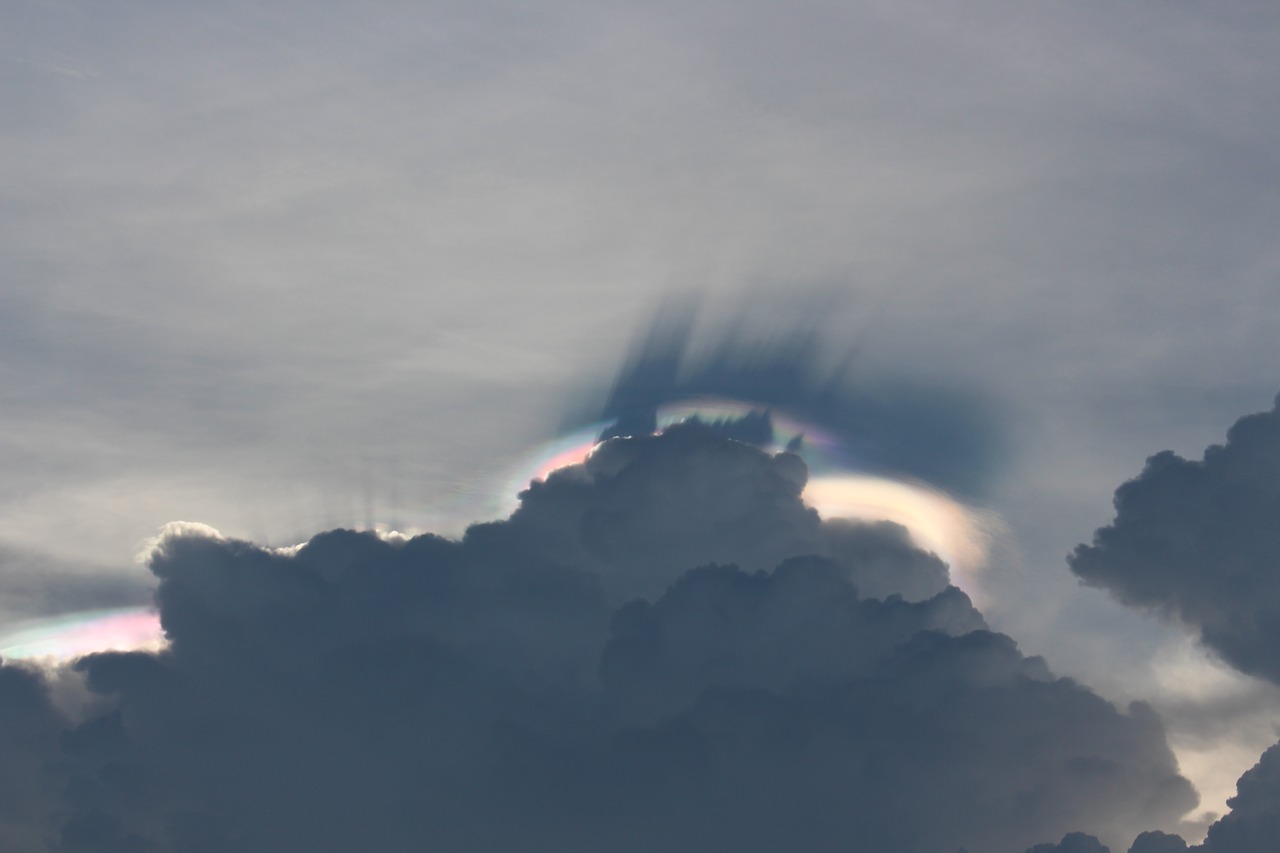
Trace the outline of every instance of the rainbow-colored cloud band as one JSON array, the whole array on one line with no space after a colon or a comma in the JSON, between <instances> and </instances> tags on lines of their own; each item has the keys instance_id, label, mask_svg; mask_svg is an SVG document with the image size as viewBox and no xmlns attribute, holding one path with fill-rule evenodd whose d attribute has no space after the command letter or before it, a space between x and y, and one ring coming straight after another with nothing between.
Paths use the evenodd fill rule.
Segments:
<instances>
[{"instance_id":1,"label":"rainbow-colored cloud band","mask_svg":"<svg viewBox=\"0 0 1280 853\"><path fill-rule=\"evenodd\" d=\"M0 638L0 659L70 659L95 652L159 647L164 641L158 615L150 608L119 608L86 611L20 623Z\"/></svg>"}]
</instances>

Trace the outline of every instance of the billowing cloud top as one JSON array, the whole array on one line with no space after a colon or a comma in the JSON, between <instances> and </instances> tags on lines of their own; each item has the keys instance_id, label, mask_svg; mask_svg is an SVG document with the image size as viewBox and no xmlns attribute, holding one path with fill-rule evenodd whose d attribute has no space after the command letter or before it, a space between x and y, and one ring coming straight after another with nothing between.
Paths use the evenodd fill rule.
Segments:
<instances>
[{"instance_id":1,"label":"billowing cloud top","mask_svg":"<svg viewBox=\"0 0 1280 853\"><path fill-rule=\"evenodd\" d=\"M1173 825L1196 797L1176 768L1158 718L1141 703L1123 712L988 629L963 592L944 583L919 595L939 565L889 528L842 523L834 530L800 501L804 464L691 426L605 444L586 461L529 488L510 520L473 526L458 542L430 535L398 540L337 529L290 551L266 549L191 527L171 530L156 543L150 561L169 647L161 651L93 654L75 664L91 695L74 713L54 709L49 684L13 665L0 670L1 737L12 757L0 771L2 841L16 849L213 851L488 850L756 850L1013 851L1078 830L1127 841L1144 828ZM857 578L871 564L878 594L861 593ZM915 600L886 591L896 573Z\"/></svg>"},{"instance_id":2,"label":"billowing cloud top","mask_svg":"<svg viewBox=\"0 0 1280 853\"><path fill-rule=\"evenodd\" d=\"M1229 430L1226 443L1208 448L1201 461L1187 460L1167 450L1151 457L1140 475L1119 488L1115 494L1116 517L1112 524L1097 531L1092 545L1078 547L1070 560L1072 570L1086 582L1107 588L1123 602L1181 620L1197 629L1205 643L1238 669L1280 683L1280 574L1276 568L1280 549L1280 402L1270 411L1243 417Z\"/></svg>"}]
</instances>

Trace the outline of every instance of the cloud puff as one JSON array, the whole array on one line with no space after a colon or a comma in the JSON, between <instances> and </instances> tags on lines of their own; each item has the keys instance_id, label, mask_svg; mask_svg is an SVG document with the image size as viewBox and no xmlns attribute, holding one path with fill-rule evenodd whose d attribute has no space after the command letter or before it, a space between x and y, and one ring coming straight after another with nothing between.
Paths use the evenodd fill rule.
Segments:
<instances>
[{"instance_id":1,"label":"cloud puff","mask_svg":"<svg viewBox=\"0 0 1280 853\"><path fill-rule=\"evenodd\" d=\"M0 785L19 789L14 830L48 842L29 849L202 851L497 850L879 850L910 853L1013 850L1081 828L1106 838L1129 838L1140 828L1172 824L1196 799L1174 763L1157 716L1142 703L1121 711L990 630L962 591L948 586L920 600L862 594L849 563L935 570L927 555L909 553L898 532L879 528L832 560L822 521L798 501L804 465L696 428L607 443L586 462L531 487L509 520L474 526L458 542L429 535L399 540L342 530L321 534L294 551L270 550L191 527L171 529L155 543L149 559L169 648L161 652L102 653L76 663L94 699L76 724L58 715L38 677L6 667L0 693L17 760L0 768ZM37 769L50 777L44 788L27 781Z\"/></svg>"},{"instance_id":2,"label":"cloud puff","mask_svg":"<svg viewBox=\"0 0 1280 853\"><path fill-rule=\"evenodd\" d=\"M1076 832L1065 835L1059 844L1038 844L1029 849L1024 853L1110 853L1110 850L1093 836Z\"/></svg>"},{"instance_id":3,"label":"cloud puff","mask_svg":"<svg viewBox=\"0 0 1280 853\"><path fill-rule=\"evenodd\" d=\"M467 536L543 553L564 563L598 570L608 588L620 597L657 594L687 568L714 562L731 563L750 570L769 568L789 557L823 550L820 517L799 498L808 476L804 463L791 453L772 456L742 442L717 439L710 429L692 425L668 430L660 442L645 438L606 442L581 465L560 470L521 495L521 506L506 523L471 528Z\"/></svg>"},{"instance_id":4,"label":"cloud puff","mask_svg":"<svg viewBox=\"0 0 1280 853\"><path fill-rule=\"evenodd\" d=\"M895 593L914 601L930 597L948 587L947 567L938 557L915 548L905 528L888 522L863 523L845 519L824 520L800 498L808 477L804 461L790 453L771 455L743 442L717 439L723 430L693 423L668 428L661 442L647 439L614 440L601 445L580 465L570 466L530 485L514 514L505 522L471 527L467 540L538 552L562 563L591 569L598 574L612 601L621 602L632 596L656 596L687 568L711 563L732 564L747 570L772 568L792 556L820 554L842 564L862 593L882 598Z\"/></svg>"},{"instance_id":5,"label":"cloud puff","mask_svg":"<svg viewBox=\"0 0 1280 853\"><path fill-rule=\"evenodd\" d=\"M1276 839L1280 837L1280 743L1265 751L1255 766L1243 774L1237 784L1237 795L1227 801L1231 811L1211 826L1203 843L1189 847L1181 837L1156 831L1142 833L1135 841L1128 853L1272 853L1276 848Z\"/></svg>"},{"instance_id":6,"label":"cloud puff","mask_svg":"<svg viewBox=\"0 0 1280 853\"><path fill-rule=\"evenodd\" d=\"M1237 795L1227 801L1232 811L1210 827L1204 844L1191 849L1205 853L1265 853L1275 850L1280 833L1280 743L1264 752L1258 763L1241 777L1237 785Z\"/></svg>"},{"instance_id":7,"label":"cloud puff","mask_svg":"<svg viewBox=\"0 0 1280 853\"><path fill-rule=\"evenodd\" d=\"M1105 587L1122 602L1195 627L1203 643L1240 670L1280 684L1280 575L1275 571L1280 554L1280 399L1271 411L1244 416L1229 429L1226 443L1209 447L1200 461L1186 460L1167 450L1150 458L1141 474L1116 490L1116 520L1096 532L1092 546L1079 546L1070 558L1071 569L1087 583ZM1189 850L1207 853L1260 853L1273 850L1280 833L1280 748L1277 744L1262 755L1257 765L1239 779L1236 796L1227 801L1231 811L1211 826L1202 845L1189 848L1180 837L1146 832L1135 841L1131 853L1162 853Z\"/></svg>"},{"instance_id":8,"label":"cloud puff","mask_svg":"<svg viewBox=\"0 0 1280 853\"><path fill-rule=\"evenodd\" d=\"M38 850L42 846L45 823L40 819L47 815L63 781L50 766L50 759L58 754L59 736L66 724L53 706L47 684L36 672L0 662L0 768L0 847L9 850Z\"/></svg>"},{"instance_id":9,"label":"cloud puff","mask_svg":"<svg viewBox=\"0 0 1280 853\"><path fill-rule=\"evenodd\" d=\"M1188 849L1187 844L1180 836L1159 831L1146 831L1137 837L1130 848L1128 853L1185 853Z\"/></svg>"},{"instance_id":10,"label":"cloud puff","mask_svg":"<svg viewBox=\"0 0 1280 853\"><path fill-rule=\"evenodd\" d=\"M1106 588L1122 602L1185 622L1197 629L1203 642L1240 670L1280 682L1280 572L1275 571L1280 556L1280 408L1244 417L1232 425L1225 444L1208 447L1201 461L1187 460L1167 450L1150 458L1141 474L1116 490L1116 517L1112 524L1097 531L1092 546L1079 546L1069 560L1072 570L1087 583Z\"/></svg>"}]
</instances>

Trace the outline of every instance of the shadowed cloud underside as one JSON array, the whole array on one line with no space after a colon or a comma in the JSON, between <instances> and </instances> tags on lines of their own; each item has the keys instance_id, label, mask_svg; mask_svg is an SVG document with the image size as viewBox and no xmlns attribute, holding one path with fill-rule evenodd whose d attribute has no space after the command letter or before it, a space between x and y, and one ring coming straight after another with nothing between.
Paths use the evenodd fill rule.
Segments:
<instances>
[{"instance_id":1,"label":"shadowed cloud underside","mask_svg":"<svg viewBox=\"0 0 1280 853\"><path fill-rule=\"evenodd\" d=\"M925 853L942 849L1013 850L1081 828L1114 838L1175 821L1196 799L1178 773L1158 719L1141 703L1123 713L990 630L962 591L947 585L941 561L912 547L901 527L824 521L801 500L804 465L688 424L655 436L617 440L528 488L509 520L475 525L457 542L429 535L393 540L344 530L321 534L297 549L265 549L194 527L175 528L156 542L149 559L168 645L163 651L92 654L75 665L96 698L88 717L75 723L37 702L9 728L11 738L51 728L65 733L31 759L52 774L50 792L27 812L59 826L59 849L276 850L530 849L747 850L858 848ZM913 598L860 592L858 580L916 588Z\"/></svg>"}]
</instances>

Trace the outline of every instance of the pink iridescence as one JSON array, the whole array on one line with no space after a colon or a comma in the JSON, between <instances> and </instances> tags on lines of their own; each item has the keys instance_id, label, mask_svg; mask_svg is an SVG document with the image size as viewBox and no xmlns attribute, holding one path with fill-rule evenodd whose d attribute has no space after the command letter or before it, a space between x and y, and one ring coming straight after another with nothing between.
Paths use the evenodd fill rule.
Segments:
<instances>
[{"instance_id":1,"label":"pink iridescence","mask_svg":"<svg viewBox=\"0 0 1280 853\"><path fill-rule=\"evenodd\" d=\"M69 659L95 652L113 650L124 651L157 647L163 644L164 638L157 614L146 607L89 611L21 623L0 636L0 658L29 659L40 658Z\"/></svg>"},{"instance_id":2,"label":"pink iridescence","mask_svg":"<svg viewBox=\"0 0 1280 853\"><path fill-rule=\"evenodd\" d=\"M980 592L978 577L989 556L989 549L1003 528L998 516L969 506L930 485L888 475L859 472L855 456L836 437L781 410L769 409L775 433L775 444L767 450L778 453L792 438L803 437L801 454L810 468L810 479L802 498L827 518L852 518L866 521L887 520L906 526L917 546L934 552L950 566L952 582L976 598ZM586 460L605 424L600 423L564 436L534 453L509 483L504 496L509 503L505 512L515 509L514 496L533 480L543 480L554 470ZM740 401L704 397L666 405L657 410L659 430L694 416L710 421L734 419L764 408Z\"/></svg>"},{"instance_id":3,"label":"pink iridescence","mask_svg":"<svg viewBox=\"0 0 1280 853\"><path fill-rule=\"evenodd\" d=\"M796 436L803 436L802 453L812 473L803 498L825 517L892 520L907 527L917 544L938 554L951 566L952 581L973 595L977 592L977 575L986 562L992 536L1001 529L997 516L976 510L927 485L856 472L857 465L836 437L773 408L771 411L776 443L770 450L775 452ZM0 635L0 657L69 659L100 651L160 648L165 642L158 615L145 607L85 612L21 623ZM504 517L515 508L515 496L534 480L543 480L554 470L582 462L589 455L606 423L598 423L562 437L531 454L495 496L505 506L497 512ZM696 415L704 420L733 419L760 408L740 401L707 398L664 405L658 412L659 429Z\"/></svg>"}]
</instances>

